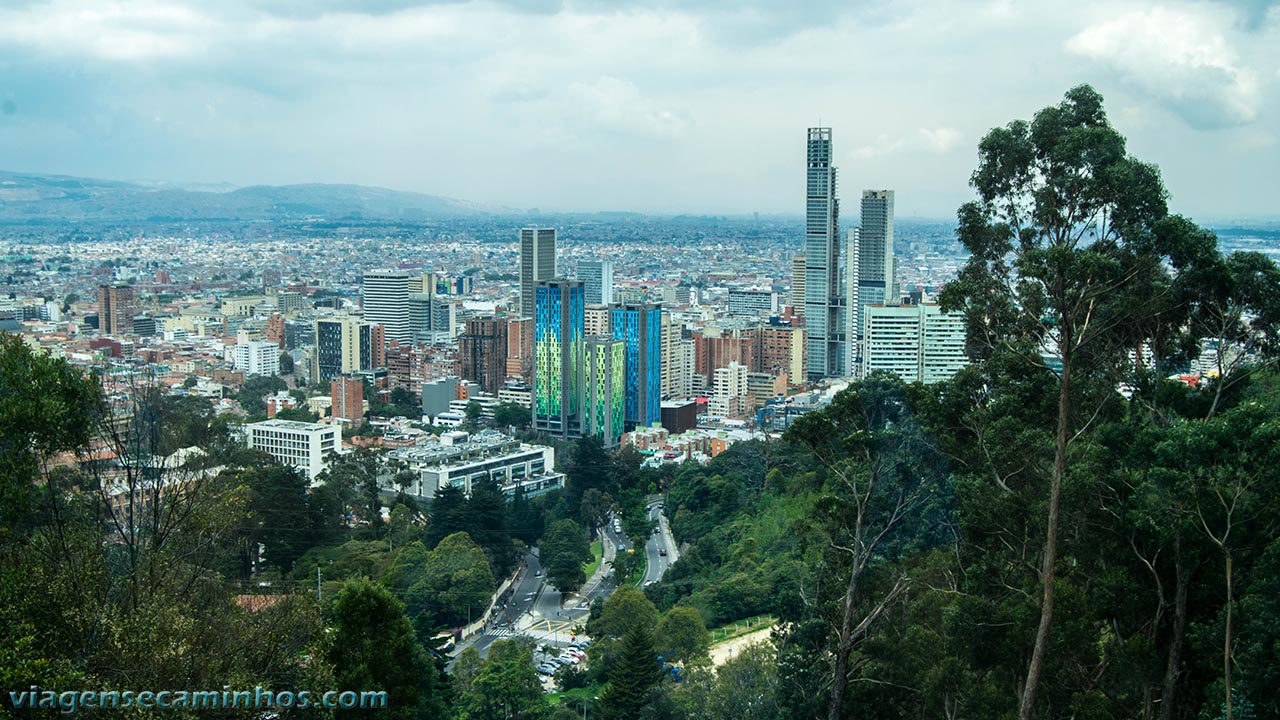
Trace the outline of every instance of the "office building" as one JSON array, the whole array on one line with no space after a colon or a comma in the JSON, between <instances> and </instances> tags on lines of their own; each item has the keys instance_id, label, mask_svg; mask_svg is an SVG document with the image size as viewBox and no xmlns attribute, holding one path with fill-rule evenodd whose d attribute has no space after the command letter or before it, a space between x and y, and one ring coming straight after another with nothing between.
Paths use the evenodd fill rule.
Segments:
<instances>
[{"instance_id":1,"label":"office building","mask_svg":"<svg viewBox=\"0 0 1280 720\"><path fill-rule=\"evenodd\" d=\"M614 303L613 292L613 283L614 265L612 261L602 260L579 260L578 265L578 279L583 282L586 303L590 305L608 305Z\"/></svg>"},{"instance_id":2,"label":"office building","mask_svg":"<svg viewBox=\"0 0 1280 720\"><path fill-rule=\"evenodd\" d=\"M624 340L626 344L626 420L628 430L649 426L660 421L661 381L661 309L657 305L628 303L612 310L610 323L613 337Z\"/></svg>"},{"instance_id":3,"label":"office building","mask_svg":"<svg viewBox=\"0 0 1280 720\"><path fill-rule=\"evenodd\" d=\"M596 434L607 448L618 444L624 431L625 421L626 355L626 343L621 339L603 335L588 336L585 341L585 359L584 435Z\"/></svg>"},{"instance_id":4,"label":"office building","mask_svg":"<svg viewBox=\"0 0 1280 720\"><path fill-rule=\"evenodd\" d=\"M916 305L872 305L866 307L865 344L862 365L864 375L877 371L891 372L908 382L936 383L949 379L969 362L965 351L966 327L963 313L943 313L938 305L929 302Z\"/></svg>"},{"instance_id":5,"label":"office building","mask_svg":"<svg viewBox=\"0 0 1280 720\"><path fill-rule=\"evenodd\" d=\"M785 373L788 384L798 384L804 381L804 333L803 328L767 325L758 329L759 339L757 346L757 365L753 367L756 371L775 374Z\"/></svg>"},{"instance_id":6,"label":"office building","mask_svg":"<svg viewBox=\"0 0 1280 720\"><path fill-rule=\"evenodd\" d=\"M238 343L234 348L234 369L243 372L247 375L254 375L271 376L279 374L279 364L280 348L277 343L256 340L248 342Z\"/></svg>"},{"instance_id":7,"label":"office building","mask_svg":"<svg viewBox=\"0 0 1280 720\"><path fill-rule=\"evenodd\" d=\"M806 266L804 254L797 254L793 259L790 302L793 308L793 314L802 319L804 315L805 301L805 286Z\"/></svg>"},{"instance_id":8,"label":"office building","mask_svg":"<svg viewBox=\"0 0 1280 720\"><path fill-rule=\"evenodd\" d=\"M363 383L360 379L347 376L338 376L331 381L331 399L330 414L332 418L342 424L360 425L363 421L364 411Z\"/></svg>"},{"instance_id":9,"label":"office building","mask_svg":"<svg viewBox=\"0 0 1280 720\"><path fill-rule=\"evenodd\" d=\"M838 229L837 170L832 164L832 136L830 128L810 128L808 132L806 191L805 277L804 281L805 303L803 314L808 333L807 352L807 374L811 380L849 375L847 342L848 318L846 314L846 283L841 271L848 263L842 263Z\"/></svg>"},{"instance_id":10,"label":"office building","mask_svg":"<svg viewBox=\"0 0 1280 720\"><path fill-rule=\"evenodd\" d=\"M536 429L560 438L572 438L581 436L582 422L584 315L585 303L582 283L578 281L551 280L537 284L535 296L534 383L533 423Z\"/></svg>"},{"instance_id":11,"label":"office building","mask_svg":"<svg viewBox=\"0 0 1280 720\"><path fill-rule=\"evenodd\" d=\"M362 284L364 317L367 321L384 325L386 339L406 343L413 340L409 319L409 299L411 275L408 271L379 269L365 271Z\"/></svg>"},{"instance_id":12,"label":"office building","mask_svg":"<svg viewBox=\"0 0 1280 720\"><path fill-rule=\"evenodd\" d=\"M135 303L134 289L127 285L99 285L98 292L99 329L101 334L108 335L129 334L133 332L132 320L137 311Z\"/></svg>"},{"instance_id":13,"label":"office building","mask_svg":"<svg viewBox=\"0 0 1280 720\"><path fill-rule=\"evenodd\" d=\"M520 229L520 296L519 311L522 316L533 317L536 311L536 289L540 283L552 280L556 277L556 231L552 228L542 228L531 227Z\"/></svg>"},{"instance_id":14,"label":"office building","mask_svg":"<svg viewBox=\"0 0 1280 720\"><path fill-rule=\"evenodd\" d=\"M429 293L410 292L408 296L409 322L411 343L446 344L453 342L457 333L455 306L448 297Z\"/></svg>"},{"instance_id":15,"label":"office building","mask_svg":"<svg viewBox=\"0 0 1280 720\"><path fill-rule=\"evenodd\" d=\"M507 354L507 320L488 317L467 319L464 333L459 340L459 356L462 366L462 379L477 383L484 392L496 394L505 383Z\"/></svg>"},{"instance_id":16,"label":"office building","mask_svg":"<svg viewBox=\"0 0 1280 720\"><path fill-rule=\"evenodd\" d=\"M487 430L471 435L457 431L441 433L439 443L418 448L394 450L389 454L393 459L403 461L415 476L415 480L404 487L406 494L426 499L433 498L440 488L447 486L459 487L469 496L475 482L492 481L509 499L518 490L526 496L534 496L563 487L565 475L555 472L555 451L552 447L526 444L497 432Z\"/></svg>"},{"instance_id":17,"label":"office building","mask_svg":"<svg viewBox=\"0 0 1280 720\"><path fill-rule=\"evenodd\" d=\"M765 316L777 314L779 310L778 297L776 293L765 290L748 290L730 289L728 295L728 314L732 316Z\"/></svg>"},{"instance_id":18,"label":"office building","mask_svg":"<svg viewBox=\"0 0 1280 720\"><path fill-rule=\"evenodd\" d=\"M534 323L532 316L507 319L506 375L530 384L532 378Z\"/></svg>"},{"instance_id":19,"label":"office building","mask_svg":"<svg viewBox=\"0 0 1280 720\"><path fill-rule=\"evenodd\" d=\"M866 328L865 309L873 305L892 305L898 301L894 273L895 262L893 249L894 223L894 190L863 190L861 201L861 229L857 240L858 250L858 267L857 271L858 297L856 305L858 316L855 321L859 334ZM861 352L866 338L860 338L856 341Z\"/></svg>"},{"instance_id":20,"label":"office building","mask_svg":"<svg viewBox=\"0 0 1280 720\"><path fill-rule=\"evenodd\" d=\"M357 318L346 316L316 319L314 333L316 348L315 360L316 366L313 376L319 381L327 381L339 375L350 374L360 371L360 323Z\"/></svg>"},{"instance_id":21,"label":"office building","mask_svg":"<svg viewBox=\"0 0 1280 720\"><path fill-rule=\"evenodd\" d=\"M379 323L366 321L360 323L358 348L359 352L358 368L361 372L372 372L386 367L386 349L387 345L384 326Z\"/></svg>"},{"instance_id":22,"label":"office building","mask_svg":"<svg viewBox=\"0 0 1280 720\"><path fill-rule=\"evenodd\" d=\"M340 450L339 427L331 425L272 419L244 425L244 437L247 447L263 451L281 463L295 468L304 473L312 485L316 485L316 479L327 466L329 458Z\"/></svg>"}]
</instances>

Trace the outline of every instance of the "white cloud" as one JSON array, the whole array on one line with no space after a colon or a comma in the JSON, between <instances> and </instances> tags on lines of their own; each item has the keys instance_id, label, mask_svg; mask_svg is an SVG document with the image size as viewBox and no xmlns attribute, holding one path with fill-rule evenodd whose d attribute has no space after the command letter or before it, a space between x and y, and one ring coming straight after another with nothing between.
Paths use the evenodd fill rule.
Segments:
<instances>
[{"instance_id":1,"label":"white cloud","mask_svg":"<svg viewBox=\"0 0 1280 720\"><path fill-rule=\"evenodd\" d=\"M935 153L945 153L956 147L960 139L960 131L947 127L939 127L935 129L921 128L918 133L926 148Z\"/></svg>"},{"instance_id":2,"label":"white cloud","mask_svg":"<svg viewBox=\"0 0 1280 720\"><path fill-rule=\"evenodd\" d=\"M1067 50L1110 66L1128 83L1180 115L1193 127L1210 129L1250 123L1258 117L1259 84L1254 72L1243 64L1226 36L1230 20L1220 8L1153 8L1131 11L1091 26L1071 37L1066 44Z\"/></svg>"},{"instance_id":3,"label":"white cloud","mask_svg":"<svg viewBox=\"0 0 1280 720\"><path fill-rule=\"evenodd\" d=\"M913 150L933 154L944 154L955 148L960 140L960 131L947 127L919 128L914 136L902 137L895 137L885 134L879 135L875 142L858 147L852 154L855 159L866 159L890 155L903 150Z\"/></svg>"}]
</instances>

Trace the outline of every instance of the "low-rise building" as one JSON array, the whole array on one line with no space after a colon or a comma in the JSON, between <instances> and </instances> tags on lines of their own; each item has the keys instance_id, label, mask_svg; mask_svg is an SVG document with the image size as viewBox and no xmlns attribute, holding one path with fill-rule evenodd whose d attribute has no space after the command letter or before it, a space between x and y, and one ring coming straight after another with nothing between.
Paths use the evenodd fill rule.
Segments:
<instances>
[{"instance_id":1,"label":"low-rise building","mask_svg":"<svg viewBox=\"0 0 1280 720\"><path fill-rule=\"evenodd\" d=\"M403 488L407 494L424 498L433 498L438 490L447 485L460 487L470 495L474 481L493 480L509 498L520 488L527 495L536 495L563 487L565 475L554 471L555 452L553 447L526 444L495 431L485 430L472 435L457 431L443 433L436 445L391 451L390 457L406 462L415 474L416 480Z\"/></svg>"},{"instance_id":2,"label":"low-rise building","mask_svg":"<svg viewBox=\"0 0 1280 720\"><path fill-rule=\"evenodd\" d=\"M335 425L331 425L274 419L246 424L243 429L245 445L250 448L260 450L270 455L280 463L292 466L306 474L309 481L314 484L318 476L326 467L330 456L341 451L339 428Z\"/></svg>"}]
</instances>

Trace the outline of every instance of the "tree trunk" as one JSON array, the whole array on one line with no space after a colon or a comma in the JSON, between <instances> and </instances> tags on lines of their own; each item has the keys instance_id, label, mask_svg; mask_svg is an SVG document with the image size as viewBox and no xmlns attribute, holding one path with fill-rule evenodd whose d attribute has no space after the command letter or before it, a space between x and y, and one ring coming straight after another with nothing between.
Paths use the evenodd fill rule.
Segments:
<instances>
[{"instance_id":1,"label":"tree trunk","mask_svg":"<svg viewBox=\"0 0 1280 720\"><path fill-rule=\"evenodd\" d=\"M1043 587L1041 615L1019 709L1019 720L1027 720L1031 718L1039 679L1043 669L1054 606L1054 587L1061 490L1065 473L1067 447L1069 442L1068 428L1070 416L1070 382L1071 360L1069 351L1063 351L1062 356L1063 367L1061 371L1054 467L1052 471L1045 546L1041 576ZM1063 348L1069 346L1070 336L1064 332Z\"/></svg>"},{"instance_id":2,"label":"tree trunk","mask_svg":"<svg viewBox=\"0 0 1280 720\"><path fill-rule=\"evenodd\" d=\"M847 682L849 657L852 650L853 641L855 602L861 568L857 559L854 557L850 571L850 576L844 600L843 613L833 672L833 681L829 720L841 720Z\"/></svg>"},{"instance_id":3,"label":"tree trunk","mask_svg":"<svg viewBox=\"0 0 1280 720\"><path fill-rule=\"evenodd\" d=\"M1232 635L1232 612L1233 598L1232 581L1233 559L1231 552L1224 547L1226 588L1227 593L1226 622L1223 652L1225 695L1225 714L1226 720L1233 720L1231 659Z\"/></svg>"},{"instance_id":4,"label":"tree trunk","mask_svg":"<svg viewBox=\"0 0 1280 720\"><path fill-rule=\"evenodd\" d=\"M1187 618L1187 597L1188 579L1181 548L1180 533L1176 532L1174 537L1175 559L1175 608L1173 634L1170 642L1161 698L1159 720L1172 720L1176 707L1175 703L1178 678L1180 674L1181 652L1185 637Z\"/></svg>"}]
</instances>

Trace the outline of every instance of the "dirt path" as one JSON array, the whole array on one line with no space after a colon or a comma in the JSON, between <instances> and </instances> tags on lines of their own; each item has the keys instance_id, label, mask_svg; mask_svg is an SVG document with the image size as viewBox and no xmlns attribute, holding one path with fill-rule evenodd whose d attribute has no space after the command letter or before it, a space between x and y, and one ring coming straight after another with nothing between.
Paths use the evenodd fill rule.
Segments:
<instances>
[{"instance_id":1,"label":"dirt path","mask_svg":"<svg viewBox=\"0 0 1280 720\"><path fill-rule=\"evenodd\" d=\"M751 645L768 640L773 626L769 626L764 628L739 636L712 646L709 651L710 657L714 665L720 665L743 649Z\"/></svg>"}]
</instances>

